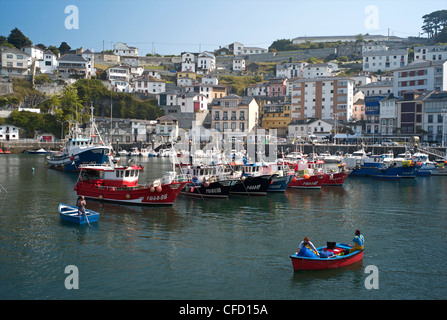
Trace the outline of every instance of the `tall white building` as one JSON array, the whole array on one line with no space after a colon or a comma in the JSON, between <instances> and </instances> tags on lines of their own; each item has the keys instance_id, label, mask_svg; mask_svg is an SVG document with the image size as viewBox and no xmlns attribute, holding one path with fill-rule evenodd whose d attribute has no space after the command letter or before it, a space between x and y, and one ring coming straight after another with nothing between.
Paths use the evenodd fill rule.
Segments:
<instances>
[{"instance_id":1,"label":"tall white building","mask_svg":"<svg viewBox=\"0 0 447 320\"><path fill-rule=\"evenodd\" d=\"M320 77L309 79L297 79L290 81L292 91L291 94L291 116L292 120L300 120L308 118L325 119L335 119L348 121L353 118L354 81L346 77Z\"/></svg>"}]
</instances>

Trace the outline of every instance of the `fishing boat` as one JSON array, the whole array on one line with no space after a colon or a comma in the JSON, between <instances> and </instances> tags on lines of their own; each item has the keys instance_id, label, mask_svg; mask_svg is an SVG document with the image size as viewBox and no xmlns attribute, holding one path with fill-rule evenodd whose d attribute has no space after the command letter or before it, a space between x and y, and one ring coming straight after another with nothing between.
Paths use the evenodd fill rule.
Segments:
<instances>
[{"instance_id":1,"label":"fishing boat","mask_svg":"<svg viewBox=\"0 0 447 320\"><path fill-rule=\"evenodd\" d=\"M311 175L309 174L305 174L301 176L297 173L292 179L288 186L289 188L304 189L321 189L323 181L323 180L325 176L320 174L315 174Z\"/></svg>"},{"instance_id":2,"label":"fishing boat","mask_svg":"<svg viewBox=\"0 0 447 320\"><path fill-rule=\"evenodd\" d=\"M351 246L337 242L333 249L329 249L327 245L316 249L320 253L320 257L306 248L301 251L291 255L292 264L294 271L309 270L325 270L338 268L347 266L362 260L363 258L363 250L358 251L348 254L344 254L345 250L349 250Z\"/></svg>"},{"instance_id":3,"label":"fishing boat","mask_svg":"<svg viewBox=\"0 0 447 320\"><path fill-rule=\"evenodd\" d=\"M324 176L322 184L322 186L341 186L345 183L344 182L351 172L351 171L346 169L342 166L339 172L333 171L327 172L323 174Z\"/></svg>"},{"instance_id":4,"label":"fishing boat","mask_svg":"<svg viewBox=\"0 0 447 320\"><path fill-rule=\"evenodd\" d=\"M195 166L187 165L189 166L182 166L181 169L183 173L192 177L192 181L184 187L181 193L185 195L206 198L228 198L231 189L236 183L238 179L233 179L220 172L220 166L199 165Z\"/></svg>"},{"instance_id":5,"label":"fishing boat","mask_svg":"<svg viewBox=\"0 0 447 320\"><path fill-rule=\"evenodd\" d=\"M287 174L286 172L280 171L279 171L277 176L272 179L272 181L267 190L269 192L285 192L285 191L291 182L294 177L294 174Z\"/></svg>"},{"instance_id":6,"label":"fishing boat","mask_svg":"<svg viewBox=\"0 0 447 320\"><path fill-rule=\"evenodd\" d=\"M236 183L232 187L229 194L261 196L265 196L272 181L277 175L269 173L264 173L263 170L262 164L254 163L247 163L243 164L231 164L224 167L229 178L232 179L236 179Z\"/></svg>"},{"instance_id":7,"label":"fishing boat","mask_svg":"<svg viewBox=\"0 0 447 320\"><path fill-rule=\"evenodd\" d=\"M407 178L415 178L415 167L410 160L393 159L385 155L369 155L366 157L361 159L360 163L353 167L350 176L374 177L383 176Z\"/></svg>"},{"instance_id":8,"label":"fishing boat","mask_svg":"<svg viewBox=\"0 0 447 320\"><path fill-rule=\"evenodd\" d=\"M111 146L105 145L97 130L93 116L93 109L92 107L91 128L89 136L87 137L82 134L77 123L74 124L70 123L70 128L64 148L60 153L53 155L49 155L47 158L47 164L51 168L63 171L76 172L78 167L83 164L101 164L107 162L110 154L112 154L113 149ZM98 133L99 142L93 141Z\"/></svg>"},{"instance_id":9,"label":"fishing boat","mask_svg":"<svg viewBox=\"0 0 447 320\"><path fill-rule=\"evenodd\" d=\"M434 169L431 173L431 175L436 176L447 176L447 160L440 160L437 165L435 171Z\"/></svg>"},{"instance_id":10,"label":"fishing boat","mask_svg":"<svg viewBox=\"0 0 447 320\"><path fill-rule=\"evenodd\" d=\"M50 154L51 152L52 151L48 151L43 148L41 148L37 150L27 150L23 153L32 154Z\"/></svg>"},{"instance_id":11,"label":"fishing boat","mask_svg":"<svg viewBox=\"0 0 447 320\"><path fill-rule=\"evenodd\" d=\"M116 165L109 160L109 164L87 165L81 165L79 168L80 171L79 178L74 189L78 195L82 195L87 198L115 202L130 204L149 205L172 205L185 185L191 182L191 178L185 175L177 175L174 171L168 172L161 178L152 180L146 184L138 184L140 172L144 169L141 165Z\"/></svg>"},{"instance_id":12,"label":"fishing boat","mask_svg":"<svg viewBox=\"0 0 447 320\"><path fill-rule=\"evenodd\" d=\"M11 151L7 149L5 150L4 150L0 148L0 154L11 154Z\"/></svg>"},{"instance_id":13,"label":"fishing boat","mask_svg":"<svg viewBox=\"0 0 447 320\"><path fill-rule=\"evenodd\" d=\"M78 208L77 206L60 203L58 209L61 219L68 222L81 225L90 223L97 222L99 218L99 213L89 209L85 209L85 215L78 215Z\"/></svg>"}]
</instances>

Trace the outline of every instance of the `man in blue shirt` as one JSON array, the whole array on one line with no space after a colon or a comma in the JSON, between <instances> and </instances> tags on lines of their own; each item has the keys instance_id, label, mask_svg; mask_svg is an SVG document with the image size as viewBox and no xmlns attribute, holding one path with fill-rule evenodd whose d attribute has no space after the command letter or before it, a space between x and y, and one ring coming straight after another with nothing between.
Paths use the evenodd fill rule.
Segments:
<instances>
[{"instance_id":1,"label":"man in blue shirt","mask_svg":"<svg viewBox=\"0 0 447 320\"><path fill-rule=\"evenodd\" d=\"M352 241L354 242L354 246L349 250L349 253L356 252L354 251L359 251L364 249L364 238L361 234L359 229L358 228L355 232L355 236L353 240Z\"/></svg>"}]
</instances>

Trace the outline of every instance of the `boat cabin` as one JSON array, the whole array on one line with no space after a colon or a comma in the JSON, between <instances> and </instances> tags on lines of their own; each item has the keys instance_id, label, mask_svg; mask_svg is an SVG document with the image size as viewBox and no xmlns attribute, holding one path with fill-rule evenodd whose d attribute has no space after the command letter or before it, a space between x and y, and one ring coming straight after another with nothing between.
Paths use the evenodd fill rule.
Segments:
<instances>
[{"instance_id":1,"label":"boat cabin","mask_svg":"<svg viewBox=\"0 0 447 320\"><path fill-rule=\"evenodd\" d=\"M123 166L117 166L113 168L109 166L101 165L88 165L86 166L82 166L79 168L81 171L80 179L84 182L93 184L98 186L111 187L133 187L138 185L138 180L140 171L142 171L143 167L139 165Z\"/></svg>"}]
</instances>

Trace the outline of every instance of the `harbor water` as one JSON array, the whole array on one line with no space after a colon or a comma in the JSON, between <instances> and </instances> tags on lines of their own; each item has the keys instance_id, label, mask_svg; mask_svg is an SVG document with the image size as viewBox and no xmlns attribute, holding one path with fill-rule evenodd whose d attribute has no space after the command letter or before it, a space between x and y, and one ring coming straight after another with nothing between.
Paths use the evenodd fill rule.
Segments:
<instances>
[{"instance_id":1,"label":"harbor water","mask_svg":"<svg viewBox=\"0 0 447 320\"><path fill-rule=\"evenodd\" d=\"M4 188L0 194L0 300L87 299L212 300L302 300L338 299L355 300L398 299L441 300L447 297L447 232L447 177L434 176L388 181L349 176L342 187L323 187L319 190L288 190L284 193L261 196L232 196L228 199L200 199L180 195L172 206L156 207L130 206L87 200L87 207L100 213L99 221L91 226L77 226L61 221L57 210L60 202L74 204L76 200L74 188L78 175L47 169L44 156L24 154L0 155L0 183ZM352 243L355 229L360 229L365 238L365 249L363 262L335 270L293 272L290 258L305 235L318 247L329 241ZM140 182L159 177L173 168L168 158L137 158L145 168ZM68 266L76 266L79 277L79 289L67 289ZM375 287L371 288L371 270L375 270Z\"/></svg>"}]
</instances>

